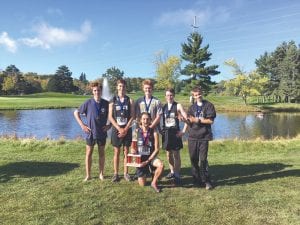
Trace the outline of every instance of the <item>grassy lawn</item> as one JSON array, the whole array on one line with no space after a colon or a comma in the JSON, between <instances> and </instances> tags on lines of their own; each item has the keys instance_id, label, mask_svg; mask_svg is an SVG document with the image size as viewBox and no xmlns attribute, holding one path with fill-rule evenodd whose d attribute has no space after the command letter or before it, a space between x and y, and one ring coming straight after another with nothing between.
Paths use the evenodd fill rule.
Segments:
<instances>
[{"instance_id":1,"label":"grassy lawn","mask_svg":"<svg viewBox=\"0 0 300 225\"><path fill-rule=\"evenodd\" d=\"M163 192L158 194L153 192L148 185L143 188L138 186L136 182L127 182L123 180L115 185L110 180L113 172L112 165L112 149L109 144L106 150L106 180L102 182L97 179L97 151L93 155L93 179L86 183L82 181L84 177L84 142L79 140L67 141L62 139L57 141L25 139L18 140L6 139L0 139L0 224L172 224L235 224L239 225L248 224L277 224L288 225L299 224L300 214L300 141L299 137L295 139L264 141L260 140L246 141L229 140L211 142L209 154L210 172L216 188L211 191L192 186L192 180L190 176L190 164L186 146L182 151L182 173L183 185L179 187L173 187L170 181L163 178L160 183L163 187ZM161 151L160 158L166 163L165 153ZM129 169L132 174L134 169ZM168 172L166 167L165 174Z\"/></svg>"},{"instance_id":2,"label":"grassy lawn","mask_svg":"<svg viewBox=\"0 0 300 225\"><path fill-rule=\"evenodd\" d=\"M7 109L34 109L57 108L62 108L77 107L91 96L85 96L69 94L55 93L51 93L42 93L29 95L19 96L10 96L0 97L0 110ZM300 112L300 104L277 103L275 104L255 104L255 98L249 100L250 104L246 105L244 103L240 97L228 96L210 95L205 98L211 102L216 106L217 111L246 112L252 112L261 110L265 111L286 112ZM180 103L187 109L190 104L189 101L189 96L178 94L175 99ZM154 96L160 99L164 104L165 102L164 92L160 91L154 92ZM135 100L144 95L142 92L136 92L128 95Z\"/></svg>"},{"instance_id":3,"label":"grassy lawn","mask_svg":"<svg viewBox=\"0 0 300 225\"><path fill-rule=\"evenodd\" d=\"M77 107L86 99L90 97L91 96L85 96L69 94L57 93L53 93L49 92L47 93L42 93L29 95L19 96L10 96L0 97L0 109L33 109L64 108Z\"/></svg>"}]
</instances>

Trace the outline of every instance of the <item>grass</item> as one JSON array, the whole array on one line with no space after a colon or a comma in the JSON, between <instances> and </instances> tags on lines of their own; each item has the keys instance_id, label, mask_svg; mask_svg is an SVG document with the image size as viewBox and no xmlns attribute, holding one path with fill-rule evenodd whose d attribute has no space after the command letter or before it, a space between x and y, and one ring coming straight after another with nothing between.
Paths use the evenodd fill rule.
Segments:
<instances>
[{"instance_id":1,"label":"grass","mask_svg":"<svg viewBox=\"0 0 300 225\"><path fill-rule=\"evenodd\" d=\"M57 108L64 108L77 107L83 103L87 99L91 96L86 96L70 94L56 93L48 92L46 93L42 93L29 95L19 96L12 96L0 97L0 110L10 109L14 110L21 109L34 109ZM204 98L210 101L214 104L218 112L222 111L241 112L269 111L280 112L300 112L300 104L277 103L261 104L255 104L253 99L248 101L252 104L245 105L243 101L240 97L230 96L210 95ZM187 109L190 104L189 101L189 97L181 94L176 94L176 101L180 102L183 106ZM164 91L155 91L154 96L161 100L163 104L165 102ZM142 92L137 92L128 95L135 100L144 95Z\"/></svg>"},{"instance_id":2,"label":"grass","mask_svg":"<svg viewBox=\"0 0 300 225\"><path fill-rule=\"evenodd\" d=\"M12 96L0 97L0 109L11 109L15 110L20 109L39 109L60 108L66 108L77 107L81 104L82 104L85 99L89 98L89 96L85 96L69 94L57 93L47 92L49 93L42 93L29 95L19 96Z\"/></svg>"},{"instance_id":3,"label":"grass","mask_svg":"<svg viewBox=\"0 0 300 225\"><path fill-rule=\"evenodd\" d=\"M211 141L209 153L210 171L215 188L211 191L191 186L192 180L190 176L190 164L186 144L182 152L182 175L183 183L182 187L173 187L169 181L163 178L160 183L163 187L163 192L159 194L154 193L148 186L143 188L138 186L136 182L129 182L111 183L113 150L109 144L106 149L106 179L103 183L97 179L97 151L93 155L93 179L86 183L82 182L84 175L84 142L80 140L69 141L62 139L56 141L50 140L18 139L0 139L0 200L0 224L223 224L235 224L239 225L248 224L283 224L299 224L300 210L300 141L299 137L294 139L265 141L261 140L243 141L233 140ZM161 151L160 158L166 163L165 153ZM134 169L129 169L132 174ZM168 172L166 167L165 174Z\"/></svg>"}]
</instances>

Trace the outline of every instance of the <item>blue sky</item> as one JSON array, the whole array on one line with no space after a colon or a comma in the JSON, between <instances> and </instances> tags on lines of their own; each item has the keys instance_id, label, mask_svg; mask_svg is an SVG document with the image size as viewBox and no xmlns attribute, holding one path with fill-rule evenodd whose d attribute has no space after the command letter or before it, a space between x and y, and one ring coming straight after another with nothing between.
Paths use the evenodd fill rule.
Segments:
<instances>
[{"instance_id":1,"label":"blue sky","mask_svg":"<svg viewBox=\"0 0 300 225\"><path fill-rule=\"evenodd\" d=\"M203 46L209 43L209 51L213 54L207 65L215 64L219 66L220 75L214 76L215 81L225 80L232 77L230 68L224 66L224 61L233 57L246 72L255 69L255 60L266 51L271 52L284 41L293 40L300 45L300 1L296 0L198 0L153 0L149 1L135 0L112 0L108 1L84 0L2 0L0 4L1 8L0 19L0 69L4 70L8 65L13 64L23 72L35 72L39 74L54 74L60 65L67 65L72 73L72 78L78 78L82 71L86 74L89 81L100 77L109 68L114 66L125 72L126 77L155 77L155 67L153 62L157 53L162 51L170 55L181 56L181 43L185 43L192 30L193 19L197 17L198 32L203 36Z\"/></svg>"}]
</instances>

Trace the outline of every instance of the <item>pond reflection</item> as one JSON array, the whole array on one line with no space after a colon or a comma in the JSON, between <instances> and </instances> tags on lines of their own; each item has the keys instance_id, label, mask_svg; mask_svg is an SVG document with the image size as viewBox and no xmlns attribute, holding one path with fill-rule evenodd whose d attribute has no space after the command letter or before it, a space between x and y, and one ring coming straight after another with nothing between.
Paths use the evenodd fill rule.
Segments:
<instances>
[{"instance_id":1,"label":"pond reflection","mask_svg":"<svg viewBox=\"0 0 300 225\"><path fill-rule=\"evenodd\" d=\"M85 136L73 116L74 109L46 109L42 110L10 110L0 111L0 136L15 135L19 137L34 137L38 139L46 138L57 139L63 136L67 139L74 139L79 137L83 138ZM297 136L300 132L300 113L274 113L266 114L262 117L257 117L255 113L218 113L213 126L214 139L230 139L234 138L243 139L251 139L259 137L267 139L271 139L275 137L292 137Z\"/></svg>"}]
</instances>

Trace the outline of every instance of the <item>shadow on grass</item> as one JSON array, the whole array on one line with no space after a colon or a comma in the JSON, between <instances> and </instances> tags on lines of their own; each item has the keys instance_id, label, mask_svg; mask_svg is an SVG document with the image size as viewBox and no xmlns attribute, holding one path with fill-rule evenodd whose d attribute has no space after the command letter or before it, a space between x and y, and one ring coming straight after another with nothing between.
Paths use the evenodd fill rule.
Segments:
<instances>
[{"instance_id":1,"label":"shadow on grass","mask_svg":"<svg viewBox=\"0 0 300 225\"><path fill-rule=\"evenodd\" d=\"M268 163L264 164L239 164L217 165L213 165L209 167L209 171L212 182L214 186L233 185L238 185L258 182L266 180L275 179L285 177L300 177L300 169L286 169L293 166L280 163ZM181 187L187 187L185 188L193 187L193 179L191 175L191 168L186 167L181 169L182 181ZM163 181L162 184L167 187L172 186L170 181Z\"/></svg>"},{"instance_id":2,"label":"shadow on grass","mask_svg":"<svg viewBox=\"0 0 300 225\"><path fill-rule=\"evenodd\" d=\"M16 162L5 165L0 167L0 182L6 182L16 177L41 177L54 176L66 173L80 166L78 165L80 164L73 163L51 162L45 162L27 161L23 161L21 162Z\"/></svg>"}]
</instances>

